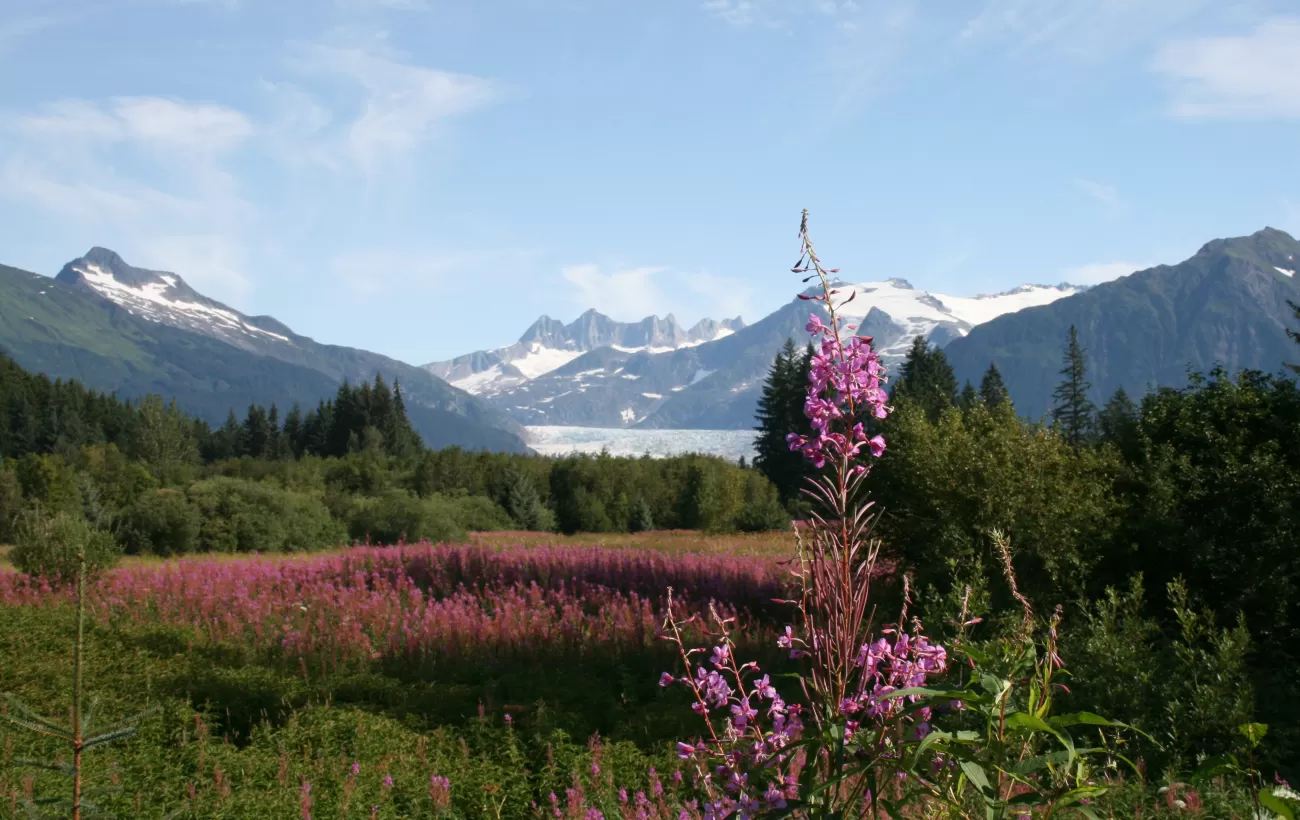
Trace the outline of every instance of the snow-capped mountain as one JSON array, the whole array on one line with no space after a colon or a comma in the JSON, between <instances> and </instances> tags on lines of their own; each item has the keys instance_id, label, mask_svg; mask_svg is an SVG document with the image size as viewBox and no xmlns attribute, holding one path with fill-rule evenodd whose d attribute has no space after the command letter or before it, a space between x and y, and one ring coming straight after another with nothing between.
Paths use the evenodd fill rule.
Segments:
<instances>
[{"instance_id":1,"label":"snow-capped mountain","mask_svg":"<svg viewBox=\"0 0 1300 820\"><path fill-rule=\"evenodd\" d=\"M893 278L882 282L851 283L833 282L837 300L849 300L838 311L847 323L860 326L859 333L875 337L877 351L886 364L903 356L914 337L920 335L940 345L965 335L975 326L1004 314L1046 304L1082 291L1083 287L1063 283L1053 286L1028 284L1001 293L961 297L918 291L905 279Z\"/></svg>"},{"instance_id":2,"label":"snow-capped mountain","mask_svg":"<svg viewBox=\"0 0 1300 820\"><path fill-rule=\"evenodd\" d=\"M618 322L592 309L585 312L569 325L543 315L514 344L501 348L467 354L448 361L430 363L424 366L426 370L473 394L488 396L496 395L552 372L591 351L607 347L623 353L664 353L717 340L745 327L742 317L717 321L705 318L689 329L683 329L671 314L663 318L651 316L634 323Z\"/></svg>"},{"instance_id":3,"label":"snow-capped mountain","mask_svg":"<svg viewBox=\"0 0 1300 820\"><path fill-rule=\"evenodd\" d=\"M174 273L141 269L129 265L116 253L103 247L94 247L84 256L67 263L56 277L58 281L92 292L123 307L130 313L144 319L211 336L243 349L259 352L265 342L291 343L291 331L270 317L248 317L195 291Z\"/></svg>"},{"instance_id":4,"label":"snow-capped mountain","mask_svg":"<svg viewBox=\"0 0 1300 820\"><path fill-rule=\"evenodd\" d=\"M55 278L63 292L81 297L115 315L126 314L125 323L167 329L159 332L168 339L189 338L192 333L224 344L157 344L150 354L168 376L155 380L153 389L160 389L179 372L195 376L218 394L240 379L257 381L254 397L266 396L265 403L284 397L287 386L262 377L258 369L270 359L314 372L303 376L320 399L333 392L340 381L372 381L377 373L390 383L400 382L412 422L427 442L438 447L453 444L475 448L523 450L522 428L505 413L424 370L369 351L317 343L268 316L249 316L196 292L176 273L135 268L110 249L98 247L66 264ZM239 373L218 377L212 360L201 367L193 346L220 360L240 360ZM225 416L218 397L210 400ZM231 347L251 356L234 354ZM94 383L79 373L81 380Z\"/></svg>"},{"instance_id":5,"label":"snow-capped mountain","mask_svg":"<svg viewBox=\"0 0 1300 820\"><path fill-rule=\"evenodd\" d=\"M630 427L692 429L741 429L750 427L763 380L779 348L791 337L801 344L808 338L804 326L811 312L820 310L818 303L795 299L754 324L723 323L682 333L650 333L654 319L620 327L638 331L617 336L609 329L618 325L591 310L569 327L543 317L512 347L473 354L427 367L484 398L526 426ZM897 364L917 334L943 345L966 335L973 327L1005 314L1050 303L1083 290L1073 285L1027 285L999 294L957 297L920 291L901 278L874 282L835 284L837 299L853 298L839 311L849 332L872 336L886 366Z\"/></svg>"}]
</instances>

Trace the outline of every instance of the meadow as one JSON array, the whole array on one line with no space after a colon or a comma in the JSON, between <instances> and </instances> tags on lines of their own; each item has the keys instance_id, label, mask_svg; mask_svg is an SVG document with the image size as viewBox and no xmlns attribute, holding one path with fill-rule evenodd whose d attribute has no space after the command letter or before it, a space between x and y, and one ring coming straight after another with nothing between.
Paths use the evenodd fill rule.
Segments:
<instances>
[{"instance_id":1,"label":"meadow","mask_svg":"<svg viewBox=\"0 0 1300 820\"><path fill-rule=\"evenodd\" d=\"M651 812L676 789L672 742L696 729L688 702L657 687L658 674L673 665L672 651L658 639L667 588L685 610L702 615L711 604L753 628L780 620L772 599L785 594L785 574L776 561L777 537L710 538L678 532L619 537L613 546L594 536L563 545L541 535L523 544L499 532L460 546L426 544L355 548L306 556L201 557L126 562L89 587L88 694L102 696L102 714L119 718L148 702L164 709L135 738L89 761L90 782L123 787L102 803L118 816L271 817L426 817L448 809L469 816L528 816L553 793L566 812L602 805L606 814ZM72 590L14 572L0 572L0 657L0 687L48 714L67 709ZM23 771L15 759L54 756L58 750L15 733L4 734L0 816L18 816L18 797L66 787L58 775Z\"/></svg>"},{"instance_id":2,"label":"meadow","mask_svg":"<svg viewBox=\"0 0 1300 820\"><path fill-rule=\"evenodd\" d=\"M361 546L307 555L129 559L88 586L87 691L108 721L158 705L137 736L87 756L87 783L117 789L99 800L113 816L151 818L678 817L694 796L691 774L673 752L675 742L700 731L687 695L658 686L660 673L681 665L661 636L666 591L672 587L678 620L715 609L738 620L737 646L749 657L777 670L785 660L773 641L789 612L772 601L789 593L790 535L730 536L661 532L633 535L478 534L464 544ZM0 687L47 714L63 714L70 703L71 588L0 570ZM66 778L18 765L23 758L60 758L56 745L13 731L0 735L0 817L20 817L21 797L66 791ZM1185 816L1173 797L1134 785L1117 791L1123 810L1110 816ZM1238 816L1241 795L1222 790L1192 795L1208 816ZM697 631L686 640L705 644Z\"/></svg>"}]
</instances>

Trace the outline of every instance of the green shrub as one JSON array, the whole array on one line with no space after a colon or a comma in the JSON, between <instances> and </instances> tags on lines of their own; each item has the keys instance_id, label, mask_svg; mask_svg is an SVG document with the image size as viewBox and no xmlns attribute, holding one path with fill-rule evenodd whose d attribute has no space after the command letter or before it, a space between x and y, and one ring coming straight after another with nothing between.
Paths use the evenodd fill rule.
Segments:
<instances>
[{"instance_id":1,"label":"green shrub","mask_svg":"<svg viewBox=\"0 0 1300 820\"><path fill-rule=\"evenodd\" d=\"M334 546L343 536L343 530L320 499L309 495L283 490L273 485L228 478L214 478L192 484L188 492L189 501L199 511L200 523L198 546L199 551L231 552L310 551Z\"/></svg>"},{"instance_id":2,"label":"green shrub","mask_svg":"<svg viewBox=\"0 0 1300 820\"><path fill-rule=\"evenodd\" d=\"M356 498L352 500L349 518L349 534L354 539L386 544L402 541L451 541L465 536L466 528L458 517L456 507L439 495L421 499L405 490L392 489L377 497Z\"/></svg>"},{"instance_id":3,"label":"green shrub","mask_svg":"<svg viewBox=\"0 0 1300 820\"><path fill-rule=\"evenodd\" d=\"M465 531L494 531L509 530L515 528L515 522L501 506L485 496L462 495L450 497L442 496L433 496L425 501L443 505L452 519ZM540 523L542 519L542 509L540 505L534 523Z\"/></svg>"},{"instance_id":4,"label":"green shrub","mask_svg":"<svg viewBox=\"0 0 1300 820\"><path fill-rule=\"evenodd\" d=\"M19 515L17 522L15 544L10 556L12 563L23 573L68 581L75 576L79 563L79 554L84 550L88 573L94 575L115 565L120 555L119 549L111 534L94 528L81 517L63 510L47 513L38 508L26 510Z\"/></svg>"},{"instance_id":5,"label":"green shrub","mask_svg":"<svg viewBox=\"0 0 1300 820\"><path fill-rule=\"evenodd\" d=\"M164 489L144 494L120 515L116 535L126 554L151 554L163 556L193 552L198 544L201 522L200 512L189 502L184 494L176 490Z\"/></svg>"},{"instance_id":6,"label":"green shrub","mask_svg":"<svg viewBox=\"0 0 1300 820\"><path fill-rule=\"evenodd\" d=\"M735 519L735 528L742 532L766 532L785 529L790 525L791 517L787 509L775 498L755 499L745 502Z\"/></svg>"}]
</instances>

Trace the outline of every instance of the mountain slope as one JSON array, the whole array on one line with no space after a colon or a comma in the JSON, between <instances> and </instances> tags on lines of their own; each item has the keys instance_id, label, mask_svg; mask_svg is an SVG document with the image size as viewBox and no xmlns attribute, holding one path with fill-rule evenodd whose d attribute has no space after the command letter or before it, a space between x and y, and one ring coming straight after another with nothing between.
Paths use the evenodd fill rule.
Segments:
<instances>
[{"instance_id":1,"label":"mountain slope","mask_svg":"<svg viewBox=\"0 0 1300 820\"><path fill-rule=\"evenodd\" d=\"M751 427L762 383L778 350L790 337L801 342L809 337L803 328L817 303L794 299L758 322L735 329L711 341L681 346L674 350L632 349L609 345L585 352L540 376L511 383L502 379L482 395L524 424L693 429L739 429ZM873 335L886 363L897 362L915 335L924 335L940 344L963 335L978 323L1005 312L1059 299L1081 290L1072 286L1025 286L1003 294L967 298L936 295L917 290L903 279L856 284L836 283L842 294L857 293L843 312L862 334Z\"/></svg>"},{"instance_id":2,"label":"mountain slope","mask_svg":"<svg viewBox=\"0 0 1300 820\"><path fill-rule=\"evenodd\" d=\"M1036 418L1051 409L1051 395L1057 384L1068 326L1077 325L1080 342L1087 352L1092 400L1100 406L1120 385L1136 398L1153 385L1183 385L1189 369L1205 371L1220 363L1230 371L1251 368L1272 372L1298 357L1296 346L1284 333L1293 316L1286 300L1300 301L1300 284L1294 275L1300 259L1300 242L1280 230L1267 228L1247 237L1213 240L1182 263L1140 271L1051 304L995 318L944 348L959 378L977 382L991 361L997 365L1020 413Z\"/></svg>"},{"instance_id":3,"label":"mountain slope","mask_svg":"<svg viewBox=\"0 0 1300 820\"><path fill-rule=\"evenodd\" d=\"M277 357L230 343L219 334L135 315L136 305L118 303L82 282L55 279L0 265L0 347L25 368L58 378L77 379L91 387L131 398L153 392L176 397L181 404L206 420L220 423L232 407L239 413L252 402L288 406L295 401L308 405L333 394L344 377L357 381L373 378L375 372L401 379L412 421L429 446L459 446L516 451L526 449L516 427L498 411L412 367L370 353L317 344L265 319L249 320L236 312L225 310L294 343L299 353ZM150 283L132 284L129 280L118 283L127 288L150 287Z\"/></svg>"}]
</instances>

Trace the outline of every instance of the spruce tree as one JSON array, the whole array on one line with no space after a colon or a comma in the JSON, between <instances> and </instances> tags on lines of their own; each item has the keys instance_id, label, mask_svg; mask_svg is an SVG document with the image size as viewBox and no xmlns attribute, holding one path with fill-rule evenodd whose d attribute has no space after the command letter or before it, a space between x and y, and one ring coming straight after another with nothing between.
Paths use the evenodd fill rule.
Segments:
<instances>
[{"instance_id":1,"label":"spruce tree","mask_svg":"<svg viewBox=\"0 0 1300 820\"><path fill-rule=\"evenodd\" d=\"M1097 427L1101 441L1112 444L1127 457L1134 454L1139 422L1138 409L1121 385L1097 416Z\"/></svg>"},{"instance_id":2,"label":"spruce tree","mask_svg":"<svg viewBox=\"0 0 1300 820\"><path fill-rule=\"evenodd\" d=\"M257 459L264 459L268 457L271 438L270 425L266 410L262 407L255 404L250 404L242 429L243 455L247 455Z\"/></svg>"},{"instance_id":3,"label":"spruce tree","mask_svg":"<svg viewBox=\"0 0 1300 820\"><path fill-rule=\"evenodd\" d=\"M758 434L755 441L754 467L767 477L777 489L781 500L787 504L799 497L808 468L802 454L790 451L786 436L792 432L806 434L809 426L803 410L809 368L807 351L800 355L792 339L786 341L770 369L758 405Z\"/></svg>"},{"instance_id":4,"label":"spruce tree","mask_svg":"<svg viewBox=\"0 0 1300 820\"><path fill-rule=\"evenodd\" d=\"M980 396L985 405L991 409L1001 406L1005 402L1010 403L1009 394L999 371L994 364L990 363L989 367L983 376L980 387Z\"/></svg>"},{"instance_id":5,"label":"spruce tree","mask_svg":"<svg viewBox=\"0 0 1300 820\"><path fill-rule=\"evenodd\" d=\"M1065 438L1071 444L1077 446L1089 439L1093 431L1095 420L1095 407L1086 395L1092 386L1087 380L1086 355L1078 340L1077 328L1071 324L1061 375L1063 379L1052 395L1056 402L1052 411L1052 418L1060 424Z\"/></svg>"},{"instance_id":6,"label":"spruce tree","mask_svg":"<svg viewBox=\"0 0 1300 820\"><path fill-rule=\"evenodd\" d=\"M957 400L958 388L954 371L942 350L929 344L924 337L917 335L900 370L900 376L893 389L893 398L908 401L924 409L931 421L936 421L943 410L954 405Z\"/></svg>"},{"instance_id":7,"label":"spruce tree","mask_svg":"<svg viewBox=\"0 0 1300 820\"><path fill-rule=\"evenodd\" d=\"M304 437L303 418L300 406L296 401L286 415L281 437L289 457L296 459L303 455Z\"/></svg>"},{"instance_id":8,"label":"spruce tree","mask_svg":"<svg viewBox=\"0 0 1300 820\"><path fill-rule=\"evenodd\" d=\"M965 383L958 400L958 405L964 414L971 412L980 400L979 395L972 384L969 379Z\"/></svg>"}]
</instances>

